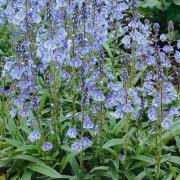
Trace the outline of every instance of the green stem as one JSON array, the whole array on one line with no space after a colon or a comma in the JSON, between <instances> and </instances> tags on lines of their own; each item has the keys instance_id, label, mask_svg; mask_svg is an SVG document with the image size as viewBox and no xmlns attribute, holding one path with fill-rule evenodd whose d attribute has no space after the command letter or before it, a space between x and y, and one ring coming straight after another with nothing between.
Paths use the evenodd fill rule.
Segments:
<instances>
[{"instance_id":1,"label":"green stem","mask_svg":"<svg viewBox=\"0 0 180 180\"><path fill-rule=\"evenodd\" d=\"M59 112L58 97L57 91L58 91L57 87L55 86L57 85L56 78L56 69L55 65L56 65L53 61L51 64L52 83L50 87L50 91L51 101L53 105L52 118L53 116L53 125L55 133L56 139L56 143L58 143L58 137L59 131L58 133Z\"/></svg>"},{"instance_id":2,"label":"green stem","mask_svg":"<svg viewBox=\"0 0 180 180\"><path fill-rule=\"evenodd\" d=\"M160 88L160 94L161 98L160 102L161 100L160 105L160 116L158 124L158 130L159 142L157 152L158 150L157 155L157 167L156 176L156 180L159 180L160 176L160 168L161 162L160 163L161 159L162 141L162 131L161 124L163 116L163 104L162 100L163 96L162 84Z\"/></svg>"},{"instance_id":3,"label":"green stem","mask_svg":"<svg viewBox=\"0 0 180 180\"><path fill-rule=\"evenodd\" d=\"M101 102L100 113L100 124L99 122L100 126L99 140L100 144L100 159L102 164L104 162L103 151L102 150L103 142L102 138L103 140L103 126L104 120L103 122L104 117L103 108L104 104L105 103Z\"/></svg>"},{"instance_id":4,"label":"green stem","mask_svg":"<svg viewBox=\"0 0 180 180\"><path fill-rule=\"evenodd\" d=\"M76 103L75 105L76 97L76 71L74 67L73 68L73 83L72 81L73 85L72 90L73 88L72 97L73 97L72 102L72 109L73 111L71 124L72 127L75 123L75 117Z\"/></svg>"}]
</instances>

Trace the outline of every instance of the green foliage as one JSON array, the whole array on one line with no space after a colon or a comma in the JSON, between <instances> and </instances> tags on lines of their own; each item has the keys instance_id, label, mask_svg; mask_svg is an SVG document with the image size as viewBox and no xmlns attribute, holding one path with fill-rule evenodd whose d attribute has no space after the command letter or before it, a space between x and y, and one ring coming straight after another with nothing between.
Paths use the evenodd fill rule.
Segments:
<instances>
[{"instance_id":1,"label":"green foliage","mask_svg":"<svg viewBox=\"0 0 180 180\"><path fill-rule=\"evenodd\" d=\"M140 0L139 3L139 12L143 14L145 17L149 19L153 22L159 22L163 31L166 29L167 31L167 25L170 19L171 20L175 23L176 34L176 38L179 38L180 36L180 1L178 0Z\"/></svg>"}]
</instances>

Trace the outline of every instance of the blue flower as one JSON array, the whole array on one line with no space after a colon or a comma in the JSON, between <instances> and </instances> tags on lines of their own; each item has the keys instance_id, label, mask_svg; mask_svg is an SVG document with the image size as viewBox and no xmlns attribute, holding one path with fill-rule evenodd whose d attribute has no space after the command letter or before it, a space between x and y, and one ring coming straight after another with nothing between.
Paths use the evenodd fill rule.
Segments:
<instances>
[{"instance_id":1,"label":"blue flower","mask_svg":"<svg viewBox=\"0 0 180 180\"><path fill-rule=\"evenodd\" d=\"M99 91L94 91L92 95L94 100L96 101L100 101L100 102L105 100L105 97L103 93L101 92L103 91L97 90Z\"/></svg>"},{"instance_id":2,"label":"blue flower","mask_svg":"<svg viewBox=\"0 0 180 180\"><path fill-rule=\"evenodd\" d=\"M89 138L85 136L84 138L83 136L81 140L83 147L89 147L93 144L92 143Z\"/></svg>"},{"instance_id":3,"label":"blue flower","mask_svg":"<svg viewBox=\"0 0 180 180\"><path fill-rule=\"evenodd\" d=\"M8 71L11 69L12 63L12 62L7 61L4 66L4 69Z\"/></svg>"},{"instance_id":4,"label":"blue flower","mask_svg":"<svg viewBox=\"0 0 180 180\"><path fill-rule=\"evenodd\" d=\"M51 143L47 141L43 144L42 149L44 151L50 151L53 147L52 143Z\"/></svg>"},{"instance_id":5,"label":"blue flower","mask_svg":"<svg viewBox=\"0 0 180 180\"><path fill-rule=\"evenodd\" d=\"M154 23L153 25L153 29L155 33L158 33L160 28L160 25L158 23Z\"/></svg>"},{"instance_id":6,"label":"blue flower","mask_svg":"<svg viewBox=\"0 0 180 180\"><path fill-rule=\"evenodd\" d=\"M11 117L14 118L16 116L17 110L18 109L12 109L10 112Z\"/></svg>"},{"instance_id":7,"label":"blue flower","mask_svg":"<svg viewBox=\"0 0 180 180\"><path fill-rule=\"evenodd\" d=\"M76 138L77 134L77 132L76 128L69 128L67 134L70 138Z\"/></svg>"},{"instance_id":8,"label":"blue flower","mask_svg":"<svg viewBox=\"0 0 180 180\"><path fill-rule=\"evenodd\" d=\"M161 34L160 36L160 40L163 42L167 41L166 40L166 38L165 34Z\"/></svg>"},{"instance_id":9,"label":"blue flower","mask_svg":"<svg viewBox=\"0 0 180 180\"><path fill-rule=\"evenodd\" d=\"M29 134L28 138L30 141L31 142L35 142L35 141L40 139L41 137L41 135L39 131L38 130L34 130Z\"/></svg>"},{"instance_id":10,"label":"blue flower","mask_svg":"<svg viewBox=\"0 0 180 180\"><path fill-rule=\"evenodd\" d=\"M122 161L124 161L126 159L126 155L124 153L120 153L119 156Z\"/></svg>"},{"instance_id":11,"label":"blue flower","mask_svg":"<svg viewBox=\"0 0 180 180\"><path fill-rule=\"evenodd\" d=\"M124 105L122 110L127 113L129 113L133 112L134 108L129 104L126 104Z\"/></svg>"},{"instance_id":12,"label":"blue flower","mask_svg":"<svg viewBox=\"0 0 180 180\"><path fill-rule=\"evenodd\" d=\"M78 58L76 57L74 58L72 63L74 63L72 65L76 68L83 66L82 65L82 61Z\"/></svg>"},{"instance_id":13,"label":"blue flower","mask_svg":"<svg viewBox=\"0 0 180 180\"><path fill-rule=\"evenodd\" d=\"M105 105L106 108L111 108L117 105L117 97L113 94L112 93L108 95ZM118 98L119 102L120 101L123 99L120 100L119 99L119 96ZM124 98L123 95L122 98Z\"/></svg>"},{"instance_id":14,"label":"blue flower","mask_svg":"<svg viewBox=\"0 0 180 180\"><path fill-rule=\"evenodd\" d=\"M127 35L123 37L122 40L123 45L124 43L125 48L127 48L127 49L131 47L131 40L129 35Z\"/></svg>"},{"instance_id":15,"label":"blue flower","mask_svg":"<svg viewBox=\"0 0 180 180\"><path fill-rule=\"evenodd\" d=\"M177 108L173 106L173 107L170 108L169 113L170 117L175 116L173 115L178 115L179 113L178 108Z\"/></svg>"},{"instance_id":16,"label":"blue flower","mask_svg":"<svg viewBox=\"0 0 180 180\"><path fill-rule=\"evenodd\" d=\"M180 40L178 40L177 43L177 48L180 49Z\"/></svg>"},{"instance_id":17,"label":"blue flower","mask_svg":"<svg viewBox=\"0 0 180 180\"><path fill-rule=\"evenodd\" d=\"M22 70L21 70L17 67L16 67L12 69L10 73L11 77L14 79L20 80L21 77L23 73Z\"/></svg>"},{"instance_id":18,"label":"blue flower","mask_svg":"<svg viewBox=\"0 0 180 180\"><path fill-rule=\"evenodd\" d=\"M157 115L156 109L153 105L150 109L149 107L148 113L148 117L150 121L154 121L157 120L158 116Z\"/></svg>"},{"instance_id":19,"label":"blue flower","mask_svg":"<svg viewBox=\"0 0 180 180\"><path fill-rule=\"evenodd\" d=\"M33 120L29 119L26 121L26 124L29 128L32 124L32 121Z\"/></svg>"},{"instance_id":20,"label":"blue flower","mask_svg":"<svg viewBox=\"0 0 180 180\"><path fill-rule=\"evenodd\" d=\"M94 57L91 57L90 59L90 63L93 65L95 65L97 61L98 60Z\"/></svg>"},{"instance_id":21,"label":"blue flower","mask_svg":"<svg viewBox=\"0 0 180 180\"><path fill-rule=\"evenodd\" d=\"M174 123L170 122L172 121L167 118L166 118L161 122L161 126L166 129L169 129L172 125Z\"/></svg>"},{"instance_id":22,"label":"blue flower","mask_svg":"<svg viewBox=\"0 0 180 180\"><path fill-rule=\"evenodd\" d=\"M170 52L174 51L173 50L173 47L168 45L166 45L163 47L163 51L167 53Z\"/></svg>"},{"instance_id":23,"label":"blue flower","mask_svg":"<svg viewBox=\"0 0 180 180\"><path fill-rule=\"evenodd\" d=\"M175 51L174 57L176 62L179 63L180 63L180 51Z\"/></svg>"},{"instance_id":24,"label":"blue flower","mask_svg":"<svg viewBox=\"0 0 180 180\"><path fill-rule=\"evenodd\" d=\"M115 112L110 112L110 115L114 118L116 119L123 118L123 113L121 109L120 108L119 106L118 109L117 107Z\"/></svg>"},{"instance_id":25,"label":"blue flower","mask_svg":"<svg viewBox=\"0 0 180 180\"><path fill-rule=\"evenodd\" d=\"M98 135L99 131L99 128L97 124L94 129L94 134L95 136Z\"/></svg>"},{"instance_id":26,"label":"blue flower","mask_svg":"<svg viewBox=\"0 0 180 180\"><path fill-rule=\"evenodd\" d=\"M18 114L22 117L26 117L29 116L29 113L27 109L24 109L20 110Z\"/></svg>"},{"instance_id":27,"label":"blue flower","mask_svg":"<svg viewBox=\"0 0 180 180\"><path fill-rule=\"evenodd\" d=\"M21 99L13 99L13 104L17 106L18 106L18 107L23 105L23 103Z\"/></svg>"},{"instance_id":28,"label":"blue flower","mask_svg":"<svg viewBox=\"0 0 180 180\"><path fill-rule=\"evenodd\" d=\"M78 140L79 141L75 141L71 146L71 149L76 152L80 152L81 151L83 147L82 142Z\"/></svg>"},{"instance_id":29,"label":"blue flower","mask_svg":"<svg viewBox=\"0 0 180 180\"><path fill-rule=\"evenodd\" d=\"M94 128L94 125L88 116L87 116L84 121L83 124L83 128L88 130Z\"/></svg>"}]
</instances>

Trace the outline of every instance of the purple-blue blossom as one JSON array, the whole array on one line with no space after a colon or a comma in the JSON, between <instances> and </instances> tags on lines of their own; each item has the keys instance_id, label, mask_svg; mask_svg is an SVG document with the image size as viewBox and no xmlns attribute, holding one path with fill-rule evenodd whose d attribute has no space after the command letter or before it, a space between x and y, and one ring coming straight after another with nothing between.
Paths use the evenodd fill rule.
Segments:
<instances>
[{"instance_id":1,"label":"purple-blue blossom","mask_svg":"<svg viewBox=\"0 0 180 180\"><path fill-rule=\"evenodd\" d=\"M167 118L166 118L161 122L161 126L166 129L169 129L172 125L173 124L171 120Z\"/></svg>"},{"instance_id":2,"label":"purple-blue blossom","mask_svg":"<svg viewBox=\"0 0 180 180\"><path fill-rule=\"evenodd\" d=\"M38 130L34 130L29 134L28 139L31 141L29 142L34 142L40 139L41 137L41 135L39 131Z\"/></svg>"},{"instance_id":3,"label":"purple-blue blossom","mask_svg":"<svg viewBox=\"0 0 180 180\"><path fill-rule=\"evenodd\" d=\"M88 116L86 116L83 123L83 128L87 130L94 128L94 125Z\"/></svg>"},{"instance_id":4,"label":"purple-blue blossom","mask_svg":"<svg viewBox=\"0 0 180 180\"><path fill-rule=\"evenodd\" d=\"M47 141L43 144L42 149L44 151L50 151L53 147L52 143L51 143Z\"/></svg>"},{"instance_id":5,"label":"purple-blue blossom","mask_svg":"<svg viewBox=\"0 0 180 180\"><path fill-rule=\"evenodd\" d=\"M77 134L77 132L76 128L69 128L67 134L70 138L76 138Z\"/></svg>"},{"instance_id":6,"label":"purple-blue blossom","mask_svg":"<svg viewBox=\"0 0 180 180\"><path fill-rule=\"evenodd\" d=\"M95 101L100 101L100 102L105 100L105 97L102 91L98 90L93 92L92 91L92 96Z\"/></svg>"},{"instance_id":7,"label":"purple-blue blossom","mask_svg":"<svg viewBox=\"0 0 180 180\"><path fill-rule=\"evenodd\" d=\"M81 152L81 151L83 148L82 141L78 140L76 141L71 145L71 149L76 152Z\"/></svg>"}]
</instances>

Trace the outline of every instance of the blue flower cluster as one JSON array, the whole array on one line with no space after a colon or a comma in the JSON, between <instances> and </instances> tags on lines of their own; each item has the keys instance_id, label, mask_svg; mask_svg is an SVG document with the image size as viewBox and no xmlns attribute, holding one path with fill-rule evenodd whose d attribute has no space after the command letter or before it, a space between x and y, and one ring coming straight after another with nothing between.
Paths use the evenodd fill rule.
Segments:
<instances>
[{"instance_id":1,"label":"blue flower cluster","mask_svg":"<svg viewBox=\"0 0 180 180\"><path fill-rule=\"evenodd\" d=\"M136 1L99 0L95 1L85 0L70 0L72 1L58 0L51 1L45 0L27 0L29 1L18 0L0 1L0 26L5 20L13 27L12 40L12 45L14 48L14 54L5 61L3 71L4 76L11 79L11 84L9 89L4 92L11 102L10 116L13 118L18 117L26 121L26 125L32 130L28 137L29 141L33 143L41 139L44 133L40 123L41 119L45 123L49 130L54 130L50 134L58 138L57 140L63 142L60 138L64 132L60 127L61 118L66 117L68 124L66 128L66 137L73 151L79 152L93 145L90 137L99 136L102 132L102 125L107 122L109 117L119 120L128 118L137 122L142 119L143 113L147 113L148 121L155 126L158 119L161 119L160 125L166 129L170 128L174 120L179 114L179 109L172 104L177 100L178 96L172 80L176 76L174 72L174 65L180 64L180 40L172 44L171 34L173 30L173 25L170 21L169 30L168 34L159 34L160 27L157 22L153 26L136 11ZM114 63L119 64L122 68L113 70L111 62L109 69L106 49L104 45L109 39L109 37L115 37L119 42L123 50L122 57ZM43 97L48 93L48 106L50 114L45 121L42 114L44 103ZM46 141L42 146L42 151L50 151L53 147L53 143ZM62 109L66 99L70 98L72 109L69 111ZM62 86L68 95L61 91ZM80 108L76 106L80 103Z\"/></svg>"}]
</instances>

